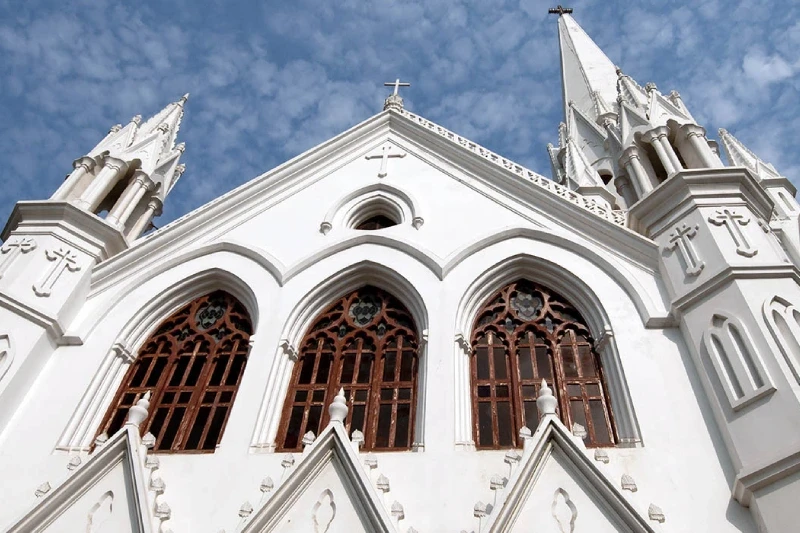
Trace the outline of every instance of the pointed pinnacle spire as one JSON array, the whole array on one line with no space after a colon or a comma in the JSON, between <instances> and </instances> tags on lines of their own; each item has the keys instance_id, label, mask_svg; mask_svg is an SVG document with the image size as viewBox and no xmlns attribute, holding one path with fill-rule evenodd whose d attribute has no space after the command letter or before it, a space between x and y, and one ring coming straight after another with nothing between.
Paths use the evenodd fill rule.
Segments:
<instances>
[{"instance_id":1,"label":"pointed pinnacle spire","mask_svg":"<svg viewBox=\"0 0 800 533\"><path fill-rule=\"evenodd\" d=\"M607 102L615 102L617 93L616 88L617 77L614 65L598 46L565 10L558 18L558 26L562 73L562 88L566 115L568 103L572 100L580 111L593 119L598 118L595 109L595 92Z\"/></svg>"},{"instance_id":2,"label":"pointed pinnacle spire","mask_svg":"<svg viewBox=\"0 0 800 533\"><path fill-rule=\"evenodd\" d=\"M718 132L721 143L729 163L732 166L743 166L751 170L760 179L772 177L779 177L780 175L773 165L765 162L735 137L726 130L721 128Z\"/></svg>"},{"instance_id":3,"label":"pointed pinnacle spire","mask_svg":"<svg viewBox=\"0 0 800 533\"><path fill-rule=\"evenodd\" d=\"M137 133L137 139L141 139L157 130L161 132L167 137L163 145L162 154L168 153L175 147L175 143L184 112L184 104L188 101L189 93L186 93L178 100L169 104L158 113L141 125Z\"/></svg>"}]
</instances>

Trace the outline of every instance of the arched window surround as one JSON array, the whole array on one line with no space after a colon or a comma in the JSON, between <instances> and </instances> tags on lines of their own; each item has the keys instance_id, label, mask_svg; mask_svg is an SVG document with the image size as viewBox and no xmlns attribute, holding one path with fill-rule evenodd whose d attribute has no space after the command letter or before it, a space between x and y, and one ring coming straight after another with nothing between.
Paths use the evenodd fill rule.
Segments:
<instances>
[{"instance_id":1,"label":"arched window surround","mask_svg":"<svg viewBox=\"0 0 800 533\"><path fill-rule=\"evenodd\" d=\"M766 300L763 307L763 313L765 321L786 362L796 385L800 385L800 310L796 306L780 296L777 295Z\"/></svg>"},{"instance_id":2,"label":"arched window surround","mask_svg":"<svg viewBox=\"0 0 800 533\"><path fill-rule=\"evenodd\" d=\"M353 191L336 201L329 210L320 226L320 232L326 236L334 227L349 228L354 228L368 218L377 215L383 215L395 221L398 225L411 224L415 229L419 229L425 221L420 214L419 204L410 194L396 187L383 183L378 183Z\"/></svg>"},{"instance_id":3,"label":"arched window surround","mask_svg":"<svg viewBox=\"0 0 800 533\"><path fill-rule=\"evenodd\" d=\"M220 268L213 268L199 272L180 281L167 290L153 297L130 317L108 350L57 443L55 449L68 452L88 452L92 446L95 433L125 374L140 348L161 323L187 303L217 289L224 290L238 299L244 306L250 316L254 329L251 340L255 337L259 316L258 300L249 284L236 275ZM119 305L125 301L124 297L114 304Z\"/></svg>"},{"instance_id":4,"label":"arched window surround","mask_svg":"<svg viewBox=\"0 0 800 533\"><path fill-rule=\"evenodd\" d=\"M464 294L458 307L456 318L456 333L454 341L456 402L455 409L456 449L475 449L473 438L473 421L470 364L471 345L470 341L471 329L479 312L488 298L513 281L520 279L528 279L551 289L565 298L581 313L595 341L595 349L599 354L605 377L617 431L618 440L617 447L636 447L642 445L642 438L611 324L598 297L582 280L565 268L546 259L525 254L516 254L497 263L475 279Z\"/></svg>"},{"instance_id":5,"label":"arched window surround","mask_svg":"<svg viewBox=\"0 0 800 533\"><path fill-rule=\"evenodd\" d=\"M343 269L320 283L295 304L284 324L274 360L266 379L267 384L257 418L250 446L252 453L273 453L276 448L276 442L284 400L286 396L300 344L306 332L316 318L333 302L345 295L365 285L371 285L386 291L403 303L410 313L417 327L418 349L417 400L412 450L419 451L424 450L425 434L424 428L427 367L428 312L424 300L411 282L394 270L372 261L364 260Z\"/></svg>"},{"instance_id":6,"label":"arched window surround","mask_svg":"<svg viewBox=\"0 0 800 533\"><path fill-rule=\"evenodd\" d=\"M738 319L718 310L712 314L707 328L703 335L701 354L707 369L710 362L709 374L713 370L731 408L735 411L739 411L775 391L773 383L745 325Z\"/></svg>"}]
</instances>

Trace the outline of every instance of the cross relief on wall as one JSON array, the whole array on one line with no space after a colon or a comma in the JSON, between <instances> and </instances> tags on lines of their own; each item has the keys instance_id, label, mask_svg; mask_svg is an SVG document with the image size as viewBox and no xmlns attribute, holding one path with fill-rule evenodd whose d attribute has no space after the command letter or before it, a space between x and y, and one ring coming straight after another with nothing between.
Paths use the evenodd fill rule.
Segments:
<instances>
[{"instance_id":1,"label":"cross relief on wall","mask_svg":"<svg viewBox=\"0 0 800 533\"><path fill-rule=\"evenodd\" d=\"M745 214L738 213L735 209L723 208L715 211L715 213L707 218L709 222L717 226L725 226L736 247L737 254L747 257L752 257L756 255L758 250L750 244L742 228L750 222L750 218Z\"/></svg>"},{"instance_id":2,"label":"cross relief on wall","mask_svg":"<svg viewBox=\"0 0 800 533\"><path fill-rule=\"evenodd\" d=\"M26 254L36 249L36 241L30 237L19 237L14 240L4 243L0 250L0 279L4 274L20 254Z\"/></svg>"},{"instance_id":3,"label":"cross relief on wall","mask_svg":"<svg viewBox=\"0 0 800 533\"><path fill-rule=\"evenodd\" d=\"M407 154L399 148L388 142L386 142L379 148L377 152L365 156L366 160L381 159L380 167L377 175L380 179L388 175L388 160L391 158L404 158Z\"/></svg>"},{"instance_id":4,"label":"cross relief on wall","mask_svg":"<svg viewBox=\"0 0 800 533\"><path fill-rule=\"evenodd\" d=\"M38 282L33 285L33 290L36 295L40 297L49 297L55 285L65 271L75 272L81 269L77 262L78 256L73 251L68 248L59 247L55 249L45 251L45 255L48 260L54 263Z\"/></svg>"},{"instance_id":5,"label":"cross relief on wall","mask_svg":"<svg viewBox=\"0 0 800 533\"><path fill-rule=\"evenodd\" d=\"M706 264L700 258L691 240L697 235L699 224L692 227L684 223L680 226L676 226L673 232L669 236L669 242L664 246L664 250L669 251L677 250L684 267L684 270L687 276L698 276Z\"/></svg>"}]
</instances>

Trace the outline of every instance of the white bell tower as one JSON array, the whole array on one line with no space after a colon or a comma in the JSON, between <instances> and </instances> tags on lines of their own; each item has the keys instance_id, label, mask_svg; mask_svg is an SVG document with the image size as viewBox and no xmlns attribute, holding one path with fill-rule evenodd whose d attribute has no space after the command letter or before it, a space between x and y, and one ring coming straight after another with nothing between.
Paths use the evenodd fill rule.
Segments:
<instances>
[{"instance_id":1,"label":"white bell tower","mask_svg":"<svg viewBox=\"0 0 800 533\"><path fill-rule=\"evenodd\" d=\"M184 170L179 161L184 149L183 143L175 144L188 94L143 123L138 115L126 126L116 125L98 145L73 163L74 170L49 200L17 202L2 233L4 243L0 249L0 336L5 355L0 362L0 425L2 429L57 345L72 342L64 337L65 329L82 306L89 289L92 271L95 265L127 248L150 226L152 219L160 214L164 200Z\"/></svg>"}]
</instances>

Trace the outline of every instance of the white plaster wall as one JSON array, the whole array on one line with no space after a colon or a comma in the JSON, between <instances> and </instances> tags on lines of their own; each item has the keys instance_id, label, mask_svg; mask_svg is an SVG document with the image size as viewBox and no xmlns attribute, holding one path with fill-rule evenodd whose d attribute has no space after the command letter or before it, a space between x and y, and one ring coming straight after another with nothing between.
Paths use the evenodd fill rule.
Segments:
<instances>
[{"instance_id":1,"label":"white plaster wall","mask_svg":"<svg viewBox=\"0 0 800 533\"><path fill-rule=\"evenodd\" d=\"M401 501L407 515L402 527L414 526L419 532L472 530L478 527L471 511L476 500L490 501L489 478L495 473L505 473L504 452L455 450L456 407L454 341L458 308L473 281L505 259L521 254L544 259L591 286L613 330L643 439L643 447L609 449L610 464L597 464L617 487L623 472L635 478L640 491L624 494L644 515L650 502L665 510L668 531L755 532L748 511L731 500L732 471L688 353L677 329L646 329L635 300L661 301L654 274L596 246L583 255L556 236L564 230L554 228L548 241L517 237L475 251L458 263L441 279L424 257L414 257L388 242L361 244L315 259L280 285L262 253L261 261L233 251L216 252L125 280L89 298L74 325L84 344L58 347L0 438L0 473L15 484L0 483L0 525L9 523L34 501L33 490L46 479L55 484L66 477L68 456L53 449L110 347L137 312L182 281L209 270L239 280L255 297L257 318L249 362L221 444L213 455L162 455L160 474L168 486L163 496L173 510L170 526L175 532L233 530L239 519L236 512L246 499L254 504L262 497L258 487L265 475L280 480L282 454L250 452L250 445L273 369L282 355L277 346L291 328L289 320L304 297L343 270L368 262L379 265L373 271L395 272L419 294L428 322L417 326L430 334L421 370L425 373L424 452L380 453L378 471L389 477L392 488L388 499ZM497 203L442 174L411 156L390 162L388 178L418 199L425 222L419 231L408 225L384 230L443 259L489 232L534 224ZM216 239L234 241L257 254L266 251L281 263L272 270L299 263L349 231L338 227L325 237L317 231L331 201L375 180L378 162L359 159L345 167ZM619 280L628 280L640 293L623 289ZM175 246L175 256L191 250ZM535 282L538 272L526 273ZM358 280L359 268L349 275Z\"/></svg>"}]
</instances>

